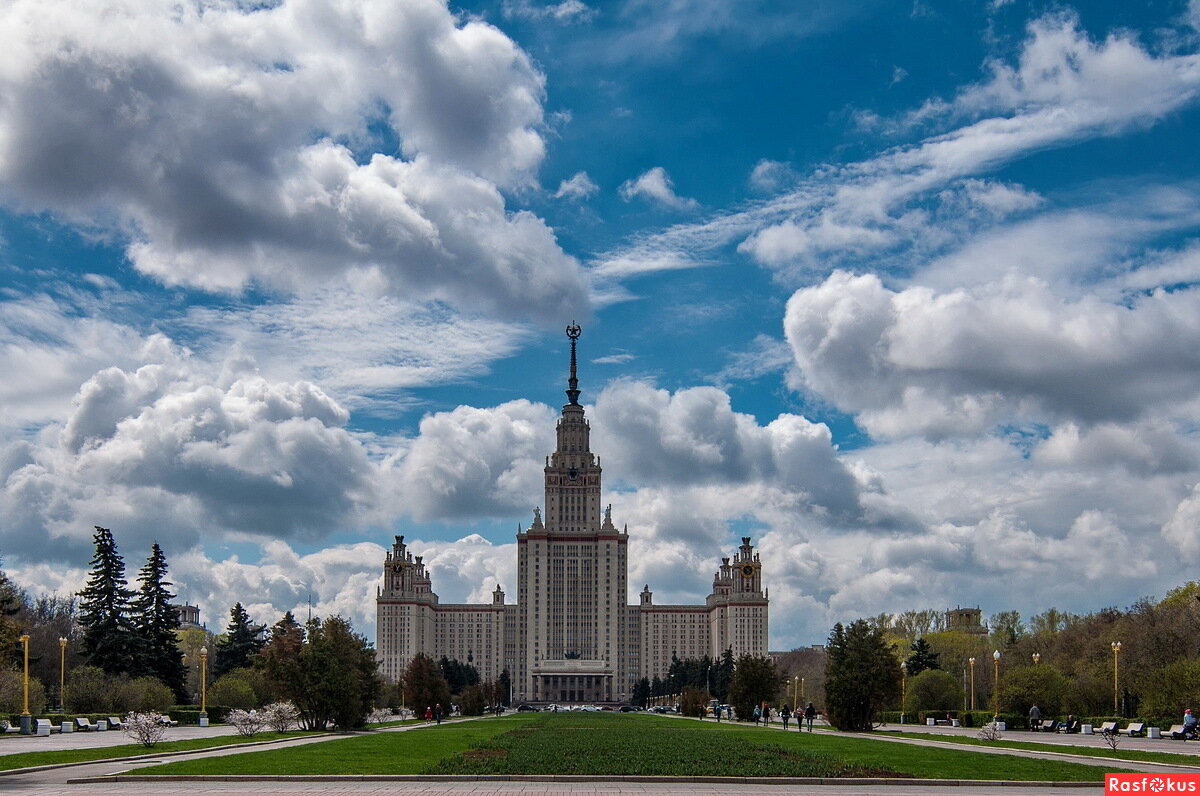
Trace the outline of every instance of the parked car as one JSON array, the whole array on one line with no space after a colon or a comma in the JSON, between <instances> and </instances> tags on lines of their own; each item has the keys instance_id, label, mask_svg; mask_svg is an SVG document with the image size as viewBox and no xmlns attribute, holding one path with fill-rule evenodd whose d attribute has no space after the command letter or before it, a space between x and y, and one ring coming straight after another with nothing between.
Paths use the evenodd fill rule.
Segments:
<instances>
[{"instance_id":1,"label":"parked car","mask_svg":"<svg viewBox=\"0 0 1200 796\"><path fill-rule=\"evenodd\" d=\"M538 708L532 705L526 704L521 704L516 708L517 712L539 712Z\"/></svg>"}]
</instances>

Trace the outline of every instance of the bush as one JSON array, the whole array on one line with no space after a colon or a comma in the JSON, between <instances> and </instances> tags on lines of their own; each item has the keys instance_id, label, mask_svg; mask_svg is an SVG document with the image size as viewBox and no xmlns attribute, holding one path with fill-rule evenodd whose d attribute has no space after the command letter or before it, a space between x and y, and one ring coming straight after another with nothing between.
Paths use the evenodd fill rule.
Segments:
<instances>
[{"instance_id":1,"label":"bush","mask_svg":"<svg viewBox=\"0 0 1200 796\"><path fill-rule=\"evenodd\" d=\"M185 724L192 725L198 724L200 713L199 706L175 706L168 709L168 714L171 719L178 721L181 725ZM228 706L208 704L206 709L210 723L224 723L228 714L232 708Z\"/></svg>"},{"instance_id":2,"label":"bush","mask_svg":"<svg viewBox=\"0 0 1200 796\"><path fill-rule=\"evenodd\" d=\"M19 671L9 670L0 670L0 712L20 714L24 707L24 696L23 673ZM31 676L29 682L29 709L32 714L42 713L46 708L46 697L45 688L41 681Z\"/></svg>"},{"instance_id":3,"label":"bush","mask_svg":"<svg viewBox=\"0 0 1200 796\"><path fill-rule=\"evenodd\" d=\"M266 724L277 732L285 732L297 725L300 715L298 709L289 702L277 702L265 706L260 712Z\"/></svg>"},{"instance_id":4,"label":"bush","mask_svg":"<svg viewBox=\"0 0 1200 796\"><path fill-rule=\"evenodd\" d=\"M99 668L94 666L80 666L69 671L66 676L65 691L65 705L67 710L82 713L108 713L114 710L117 695L113 680Z\"/></svg>"},{"instance_id":5,"label":"bush","mask_svg":"<svg viewBox=\"0 0 1200 796\"><path fill-rule=\"evenodd\" d=\"M706 717L708 704L712 697L708 691L689 686L685 686L682 691L680 710L681 714L693 717L702 718Z\"/></svg>"},{"instance_id":6,"label":"bush","mask_svg":"<svg viewBox=\"0 0 1200 796\"><path fill-rule=\"evenodd\" d=\"M208 687L207 696L215 702L235 708L248 709L257 708L260 703L249 677L245 676L248 670L240 669L231 672L221 677Z\"/></svg>"},{"instance_id":7,"label":"bush","mask_svg":"<svg viewBox=\"0 0 1200 796\"><path fill-rule=\"evenodd\" d=\"M175 700L171 690L155 678L146 676L128 680L119 680L116 685L117 694L115 708L120 712L145 713L153 712L159 714L166 712Z\"/></svg>"},{"instance_id":8,"label":"bush","mask_svg":"<svg viewBox=\"0 0 1200 796\"><path fill-rule=\"evenodd\" d=\"M943 713L955 709L963 703L963 689L954 676L945 671L934 669L928 669L908 679L903 708L905 713L912 715L925 711L931 711Z\"/></svg>"},{"instance_id":9,"label":"bush","mask_svg":"<svg viewBox=\"0 0 1200 796\"><path fill-rule=\"evenodd\" d=\"M137 742L148 748L152 747L165 736L167 727L161 714L155 712L139 713L132 712L127 714L124 720L126 734Z\"/></svg>"},{"instance_id":10,"label":"bush","mask_svg":"<svg viewBox=\"0 0 1200 796\"><path fill-rule=\"evenodd\" d=\"M482 689L479 685L472 685L465 688L461 697L461 714L464 716L478 716L483 714L485 705L485 701Z\"/></svg>"},{"instance_id":11,"label":"bush","mask_svg":"<svg viewBox=\"0 0 1200 796\"><path fill-rule=\"evenodd\" d=\"M264 725L264 717L259 715L257 711L234 708L228 713L227 722L235 727L238 733L245 737L251 737L261 731Z\"/></svg>"},{"instance_id":12,"label":"bush","mask_svg":"<svg viewBox=\"0 0 1200 796\"><path fill-rule=\"evenodd\" d=\"M1031 707L1036 703L1045 717L1056 716L1062 712L1070 684L1065 676L1053 667L1044 664L1021 668L1010 672L1002 679L1000 693L1000 702L1003 711L1027 716Z\"/></svg>"}]
</instances>

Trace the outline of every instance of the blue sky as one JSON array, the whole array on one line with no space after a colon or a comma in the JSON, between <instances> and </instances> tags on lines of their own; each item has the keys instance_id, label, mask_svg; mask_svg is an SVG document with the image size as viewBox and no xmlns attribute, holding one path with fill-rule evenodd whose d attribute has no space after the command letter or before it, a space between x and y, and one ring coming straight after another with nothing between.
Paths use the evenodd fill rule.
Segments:
<instances>
[{"instance_id":1,"label":"blue sky","mask_svg":"<svg viewBox=\"0 0 1200 796\"><path fill-rule=\"evenodd\" d=\"M565 380L567 321L583 324L580 378L616 521L631 528L631 585L650 584L660 602L702 600L717 560L749 532L761 547L772 598L772 648L821 642L834 621L922 607L1088 611L1166 592L1200 560L1200 153L1200 3L866 2L862 3L489 1L282 0L278 3L15 0L0 12L0 221L0 552L10 573L33 590L71 591L86 570L92 525L109 526L132 565L159 540L181 591L217 625L237 598L262 622L312 601L372 632L374 589L383 545L402 532L430 562L443 601L482 600L499 581L515 600L513 531L532 516Z\"/></svg>"}]
</instances>

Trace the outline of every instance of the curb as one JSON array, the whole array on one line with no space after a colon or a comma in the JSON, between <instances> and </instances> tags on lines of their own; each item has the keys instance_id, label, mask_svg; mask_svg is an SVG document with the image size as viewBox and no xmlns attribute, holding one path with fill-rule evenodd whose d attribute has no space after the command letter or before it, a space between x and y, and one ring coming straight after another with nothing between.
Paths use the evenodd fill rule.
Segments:
<instances>
[{"instance_id":1,"label":"curb","mask_svg":"<svg viewBox=\"0 0 1200 796\"><path fill-rule=\"evenodd\" d=\"M689 784L768 785L792 786L796 785L953 787L974 786L1029 788L1094 788L1102 786L1103 782L987 780L946 780L907 778L815 778L728 777L642 776L532 775L527 776L509 775L229 775L114 775L105 777L91 777L68 780L68 784L82 784L166 782L390 782L547 782L566 783L633 782L657 784Z\"/></svg>"}]
</instances>

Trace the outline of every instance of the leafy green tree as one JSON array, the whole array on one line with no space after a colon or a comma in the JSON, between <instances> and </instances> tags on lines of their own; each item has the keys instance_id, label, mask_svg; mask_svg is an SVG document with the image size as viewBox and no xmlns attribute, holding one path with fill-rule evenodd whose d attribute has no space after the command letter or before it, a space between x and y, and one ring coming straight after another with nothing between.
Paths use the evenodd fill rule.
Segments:
<instances>
[{"instance_id":1,"label":"leafy green tree","mask_svg":"<svg viewBox=\"0 0 1200 796\"><path fill-rule=\"evenodd\" d=\"M963 688L956 678L947 672L936 669L926 669L914 677L908 678L904 702L904 711L910 715L925 711L947 711L960 709L963 703Z\"/></svg>"},{"instance_id":2,"label":"leafy green tree","mask_svg":"<svg viewBox=\"0 0 1200 796\"><path fill-rule=\"evenodd\" d=\"M1065 676L1055 668L1046 664L1040 664L1016 669L1001 676L1000 693L1001 710L1026 715L1034 704L1038 705L1043 717L1052 717L1061 714L1064 710L1066 697L1070 684Z\"/></svg>"},{"instance_id":3,"label":"leafy green tree","mask_svg":"<svg viewBox=\"0 0 1200 796\"><path fill-rule=\"evenodd\" d=\"M451 696L450 688L436 663L425 654L417 654L410 661L403 675L403 690L406 704L419 714L427 707L433 707L439 704L444 708L449 704Z\"/></svg>"},{"instance_id":4,"label":"leafy green tree","mask_svg":"<svg viewBox=\"0 0 1200 796\"><path fill-rule=\"evenodd\" d=\"M768 657L744 655L738 659L729 691L729 703L733 706L739 720L746 720L751 717L754 707L773 700L779 688L782 677L772 660Z\"/></svg>"},{"instance_id":5,"label":"leafy green tree","mask_svg":"<svg viewBox=\"0 0 1200 796\"><path fill-rule=\"evenodd\" d=\"M177 634L180 624L178 611L170 602L177 596L168 589L172 584L166 580L167 563L161 547L155 542L146 564L139 572L139 589L131 604L131 617L137 640L140 670L169 687L179 702L187 699L186 674Z\"/></svg>"},{"instance_id":6,"label":"leafy green tree","mask_svg":"<svg viewBox=\"0 0 1200 796\"><path fill-rule=\"evenodd\" d=\"M931 649L930 644L923 638L918 638L911 646L911 653L906 661L908 675L912 677L927 670L940 669L939 654Z\"/></svg>"},{"instance_id":7,"label":"leafy green tree","mask_svg":"<svg viewBox=\"0 0 1200 796\"><path fill-rule=\"evenodd\" d=\"M262 627L252 624L249 615L238 601L230 611L231 618L225 634L217 639L212 672L212 677L217 678L236 669L247 668L253 663L253 657L265 646L261 636Z\"/></svg>"},{"instance_id":8,"label":"leafy green tree","mask_svg":"<svg viewBox=\"0 0 1200 796\"><path fill-rule=\"evenodd\" d=\"M1200 660L1186 659L1173 662L1151 673L1146 677L1143 689L1145 696L1142 705L1144 715L1162 717L1181 717L1186 708L1193 707L1200 690Z\"/></svg>"},{"instance_id":9,"label":"leafy green tree","mask_svg":"<svg viewBox=\"0 0 1200 796\"><path fill-rule=\"evenodd\" d=\"M880 628L860 619L845 627L840 623L835 625L828 640L825 688L828 718L836 728L846 731L870 731L879 713L887 704L895 704L901 685L901 672L898 661Z\"/></svg>"},{"instance_id":10,"label":"leafy green tree","mask_svg":"<svg viewBox=\"0 0 1200 796\"><path fill-rule=\"evenodd\" d=\"M364 637L354 633L350 622L335 615L322 621L315 619L308 622L294 666L279 659L279 653L297 638L289 628L281 629L278 647L275 638L264 652L261 663L272 690L293 703L300 712L300 723L306 730L322 730L332 723L345 730L362 727L381 690L374 650Z\"/></svg>"},{"instance_id":11,"label":"leafy green tree","mask_svg":"<svg viewBox=\"0 0 1200 796\"><path fill-rule=\"evenodd\" d=\"M1006 648L1014 645L1025 633L1025 628L1018 611L1002 611L990 617L989 622L993 638L1002 646Z\"/></svg>"},{"instance_id":12,"label":"leafy green tree","mask_svg":"<svg viewBox=\"0 0 1200 796\"><path fill-rule=\"evenodd\" d=\"M91 562L92 567L86 587L79 592L81 613L78 620L83 629L82 645L85 656L89 662L109 674L125 674L139 671L137 640L134 628L130 620L130 603L133 593L127 586L124 562L118 553L111 530L95 526L94 542L95 554Z\"/></svg>"}]
</instances>

